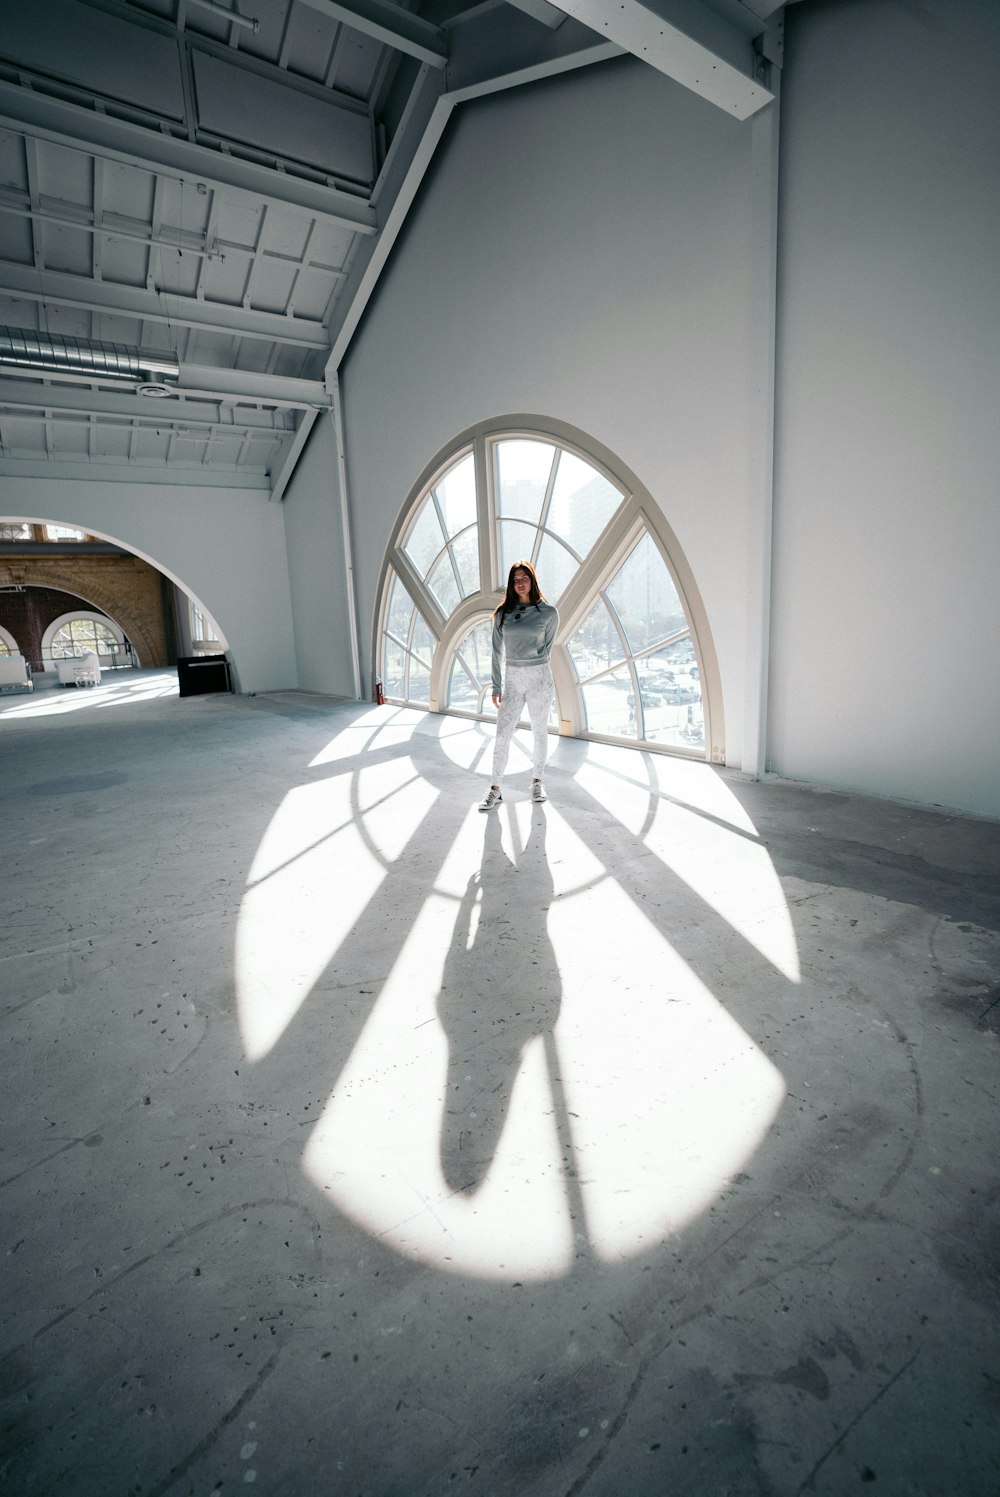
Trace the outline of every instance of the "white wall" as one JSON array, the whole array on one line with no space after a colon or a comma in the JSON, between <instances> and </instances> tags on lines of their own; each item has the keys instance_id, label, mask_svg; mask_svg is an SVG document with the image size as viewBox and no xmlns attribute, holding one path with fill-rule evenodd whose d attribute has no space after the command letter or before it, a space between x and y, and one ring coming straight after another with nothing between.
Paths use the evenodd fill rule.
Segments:
<instances>
[{"instance_id":1,"label":"white wall","mask_svg":"<svg viewBox=\"0 0 1000 1497\"><path fill-rule=\"evenodd\" d=\"M782 121L774 598L771 670L770 763L781 774L1000 816L1000 376L1000 8L986 0L926 0L907 6L888 0L811 0L788 8Z\"/></svg>"},{"instance_id":2,"label":"white wall","mask_svg":"<svg viewBox=\"0 0 1000 1497\"><path fill-rule=\"evenodd\" d=\"M594 436L632 470L660 504L694 572L711 624L723 679L728 760L739 763L746 609L745 518L747 501L749 128L629 58L462 107L455 114L423 191L344 367L346 439L361 635L367 674L378 576L390 530L414 481L440 448L478 420L519 412L555 418Z\"/></svg>"},{"instance_id":3,"label":"white wall","mask_svg":"<svg viewBox=\"0 0 1000 1497\"><path fill-rule=\"evenodd\" d=\"M1 477L0 482L0 513L9 518L67 523L112 540L154 565L203 604L227 637L239 691L248 692L294 688L297 683L282 506L270 502L267 490L96 481L91 479Z\"/></svg>"},{"instance_id":4,"label":"white wall","mask_svg":"<svg viewBox=\"0 0 1000 1497\"><path fill-rule=\"evenodd\" d=\"M292 601L299 685L301 689L353 698L355 694L341 518L337 455L332 417L325 412L318 417L285 495L284 508L290 574L294 580Z\"/></svg>"}]
</instances>

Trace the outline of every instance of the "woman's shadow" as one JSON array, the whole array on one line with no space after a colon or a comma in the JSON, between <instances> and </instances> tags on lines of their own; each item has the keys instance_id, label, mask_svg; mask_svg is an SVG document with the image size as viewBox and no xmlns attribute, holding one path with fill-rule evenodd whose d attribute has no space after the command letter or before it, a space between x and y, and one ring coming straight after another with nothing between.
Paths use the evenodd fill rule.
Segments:
<instances>
[{"instance_id":1,"label":"woman's shadow","mask_svg":"<svg viewBox=\"0 0 1000 1497\"><path fill-rule=\"evenodd\" d=\"M560 1144L567 1149L565 1106L554 1069L555 1047L553 1032L561 1007L561 981L547 924L554 883L545 853L546 819L541 806L535 806L525 847L519 849L517 821L509 820L514 857L504 849L500 814L487 816L481 868L468 880L445 965L436 1009L448 1043L447 1081L441 1128L441 1162L444 1178L453 1190L472 1194L483 1184L499 1148L514 1089L527 1046L539 1036L544 1042Z\"/></svg>"}]
</instances>

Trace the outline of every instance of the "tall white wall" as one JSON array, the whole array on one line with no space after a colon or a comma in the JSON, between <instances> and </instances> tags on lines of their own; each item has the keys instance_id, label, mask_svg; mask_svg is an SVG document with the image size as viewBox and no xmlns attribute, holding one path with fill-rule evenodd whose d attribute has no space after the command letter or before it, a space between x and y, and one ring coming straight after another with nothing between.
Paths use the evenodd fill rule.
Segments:
<instances>
[{"instance_id":1,"label":"tall white wall","mask_svg":"<svg viewBox=\"0 0 1000 1497\"><path fill-rule=\"evenodd\" d=\"M263 489L110 482L58 476L51 478L0 477L0 514L11 518L66 523L111 539L153 564L203 604L225 634L240 691L249 692L295 688L297 681L283 511Z\"/></svg>"},{"instance_id":2,"label":"tall white wall","mask_svg":"<svg viewBox=\"0 0 1000 1497\"><path fill-rule=\"evenodd\" d=\"M810 0L788 8L782 117L774 591L771 669L770 764L781 774L1000 816L1000 150L1000 9L990 0L925 0L909 6L890 0Z\"/></svg>"},{"instance_id":3,"label":"tall white wall","mask_svg":"<svg viewBox=\"0 0 1000 1497\"><path fill-rule=\"evenodd\" d=\"M285 495L284 508L290 574L294 581L292 600L299 685L303 690L350 697L355 695L337 454L332 416L325 412L318 417Z\"/></svg>"},{"instance_id":4,"label":"tall white wall","mask_svg":"<svg viewBox=\"0 0 1000 1497\"><path fill-rule=\"evenodd\" d=\"M594 436L635 473L661 506L693 570L710 620L722 672L729 761L740 762L746 608L745 526L747 498L750 130L646 66L628 58L459 108L344 368L347 460L354 529L361 638L368 673L378 575L390 531L420 470L459 433L479 420L519 412L555 418Z\"/></svg>"}]
</instances>

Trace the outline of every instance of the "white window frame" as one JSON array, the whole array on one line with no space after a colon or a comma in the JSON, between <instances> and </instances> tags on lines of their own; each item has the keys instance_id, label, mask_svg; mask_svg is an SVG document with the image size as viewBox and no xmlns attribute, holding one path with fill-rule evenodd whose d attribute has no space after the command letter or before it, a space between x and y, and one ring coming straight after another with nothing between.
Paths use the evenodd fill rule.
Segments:
<instances>
[{"instance_id":1,"label":"white window frame","mask_svg":"<svg viewBox=\"0 0 1000 1497\"><path fill-rule=\"evenodd\" d=\"M504 579L499 576L495 447L501 442L520 439L547 442L573 454L598 472L623 495L623 500L558 600L560 624L551 658L561 734L722 764L726 763L721 678L707 615L690 566L663 512L637 478L603 446L565 423L536 417L522 416L480 423L461 434L428 465L411 490L389 538L380 573L372 643L375 675L382 675L383 647L390 592L389 573L397 575L435 640L428 704L432 712L489 721L493 715L446 706L448 680L457 645L474 623L489 617L500 599ZM594 603L603 596L630 552L648 532L672 579L685 615L698 667L704 718L704 749L591 732L587 729L583 693L566 646ZM471 450L474 456L481 579L488 585L462 601L447 617L402 548L432 487ZM536 550L552 483L551 474L536 530ZM634 663L646 650L626 655L635 688Z\"/></svg>"},{"instance_id":2,"label":"white window frame","mask_svg":"<svg viewBox=\"0 0 1000 1497\"><path fill-rule=\"evenodd\" d=\"M51 653L52 642L56 633L65 624L80 619L99 623L108 629L114 636L120 647L125 644L125 635L115 621L107 616L95 611L83 609L75 609L60 616L49 624L43 633L41 645L43 669L48 672L56 671L56 664ZM109 654L98 651L99 663L111 665L114 657Z\"/></svg>"}]
</instances>

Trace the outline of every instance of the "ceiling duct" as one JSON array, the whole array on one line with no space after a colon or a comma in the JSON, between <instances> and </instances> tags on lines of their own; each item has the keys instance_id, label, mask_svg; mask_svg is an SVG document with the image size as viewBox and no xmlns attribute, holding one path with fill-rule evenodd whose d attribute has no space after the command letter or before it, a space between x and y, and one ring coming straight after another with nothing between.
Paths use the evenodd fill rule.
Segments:
<instances>
[{"instance_id":1,"label":"ceiling duct","mask_svg":"<svg viewBox=\"0 0 1000 1497\"><path fill-rule=\"evenodd\" d=\"M175 357L115 343L35 332L21 328L0 326L0 368L44 375L85 376L95 381L137 385L150 381L176 383L179 378L179 363Z\"/></svg>"}]
</instances>

